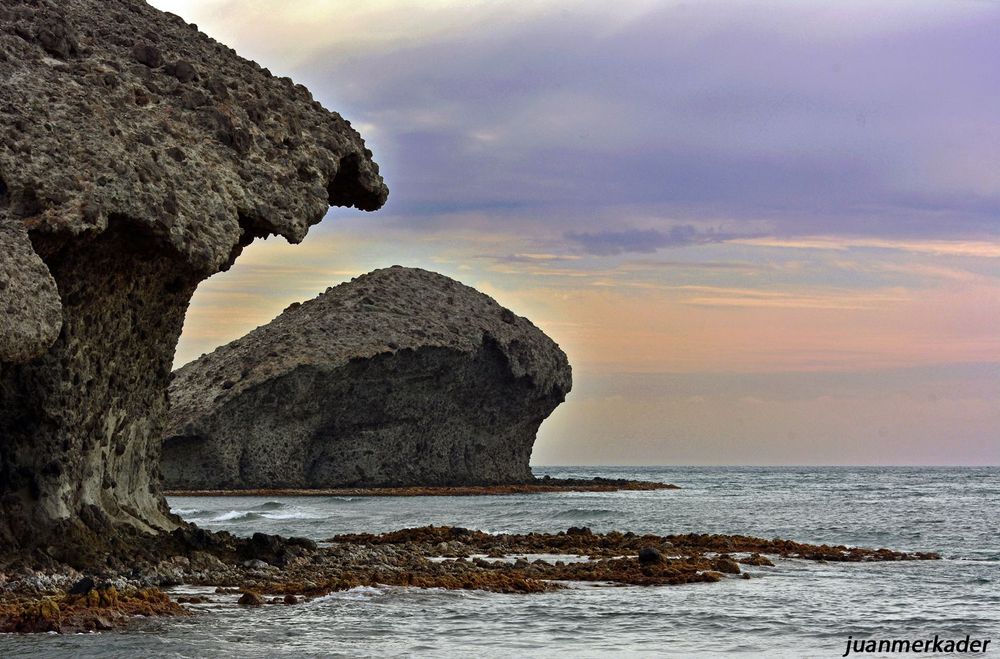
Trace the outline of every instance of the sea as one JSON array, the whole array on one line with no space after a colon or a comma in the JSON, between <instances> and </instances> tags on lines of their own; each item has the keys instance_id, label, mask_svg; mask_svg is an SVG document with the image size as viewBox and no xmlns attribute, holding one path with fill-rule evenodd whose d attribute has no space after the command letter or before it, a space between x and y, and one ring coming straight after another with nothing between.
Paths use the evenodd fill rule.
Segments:
<instances>
[{"instance_id":1,"label":"sea","mask_svg":"<svg viewBox=\"0 0 1000 659\"><path fill-rule=\"evenodd\" d=\"M682 487L678 490L453 497L172 497L172 510L206 528L246 535L257 531L322 539L346 532L378 532L423 525L457 525L492 532L556 532L572 526L587 526L596 532L615 530L664 534L689 532L743 534L808 542L940 552L941 561L847 564L777 559L775 567L746 567L754 578L665 587L581 585L546 594L518 595L369 586L329 595L304 604L244 610L229 604L204 605L190 618L142 620L126 631L68 635L0 636L1 657L437 657L843 657L849 639L991 639L986 656L1000 653L1000 468L850 467L536 467L537 476L588 478L596 476L670 482ZM850 654L854 656L968 656L964 655Z\"/></svg>"}]
</instances>

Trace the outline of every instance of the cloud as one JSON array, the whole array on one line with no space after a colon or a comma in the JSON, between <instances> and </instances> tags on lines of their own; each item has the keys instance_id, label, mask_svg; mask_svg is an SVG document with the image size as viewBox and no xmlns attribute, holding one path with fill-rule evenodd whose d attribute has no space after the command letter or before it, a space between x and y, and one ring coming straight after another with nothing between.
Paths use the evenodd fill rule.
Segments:
<instances>
[{"instance_id":1,"label":"cloud","mask_svg":"<svg viewBox=\"0 0 1000 659\"><path fill-rule=\"evenodd\" d=\"M726 241L730 236L712 231L701 231L691 225L677 225L666 231L655 229L630 229L589 233L566 232L566 238L580 245L586 253L597 255L615 255L628 252L641 253L651 253L663 248L677 247Z\"/></svg>"},{"instance_id":2,"label":"cloud","mask_svg":"<svg viewBox=\"0 0 1000 659\"><path fill-rule=\"evenodd\" d=\"M549 253L515 253L517 254L495 255L475 255L474 258L487 260L498 263L538 263L551 262L574 261L580 260L583 257L576 255L572 255Z\"/></svg>"},{"instance_id":3,"label":"cloud","mask_svg":"<svg viewBox=\"0 0 1000 659\"><path fill-rule=\"evenodd\" d=\"M489 209L518 205L540 225L588 222L606 206L624 202L670 210L667 216L694 220L720 215L741 223L771 218L777 233L856 232L879 235L925 235L996 228L997 188L987 144L1000 137L982 107L998 100L986 90L982 61L996 49L973 22L987 9L928 12L918 5L895 6L893 29L868 29L847 39L845 16L863 17L865 10L852 4L832 17L815 5L756 14L746 6L707 3L683 10L668 4L645 10L640 19L604 26L607 16L542 11L530 22L503 25L482 42L470 42L464 33L441 33L409 47L342 60L313 62L330 73L332 96L355 106L386 135L396 213L419 215L459 205ZM815 28L817 16L839 22L827 30ZM937 128L943 124L956 127L943 135Z\"/></svg>"},{"instance_id":4,"label":"cloud","mask_svg":"<svg viewBox=\"0 0 1000 659\"><path fill-rule=\"evenodd\" d=\"M861 310L882 308L888 305L909 302L911 296L899 290L860 292L856 290L838 290L800 291L792 292L688 285L677 289L694 294L682 300L684 304L708 307L752 307L759 308Z\"/></svg>"},{"instance_id":5,"label":"cloud","mask_svg":"<svg viewBox=\"0 0 1000 659\"><path fill-rule=\"evenodd\" d=\"M733 238L732 243L763 247L772 247L786 249L805 249L837 251L855 249L878 249L944 256L955 256L985 258L1000 258L1000 241L946 240L891 240L867 238L827 236L804 236L800 238L789 239L775 238Z\"/></svg>"}]
</instances>

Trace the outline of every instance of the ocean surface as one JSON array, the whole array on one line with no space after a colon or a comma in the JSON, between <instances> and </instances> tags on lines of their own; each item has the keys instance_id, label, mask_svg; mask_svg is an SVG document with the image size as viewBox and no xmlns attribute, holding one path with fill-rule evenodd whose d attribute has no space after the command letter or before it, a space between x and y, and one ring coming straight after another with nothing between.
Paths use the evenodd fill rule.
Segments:
<instances>
[{"instance_id":1,"label":"ocean surface","mask_svg":"<svg viewBox=\"0 0 1000 659\"><path fill-rule=\"evenodd\" d=\"M557 531L584 525L598 531L737 533L802 541L941 552L942 561L857 564L825 564L777 558L775 567L746 567L755 579L651 588L582 586L537 596L392 588L363 588L330 595L305 604L246 610L225 606L208 607L189 619L142 621L129 631L82 635L0 636L0 656L89 657L350 657L695 656L840 657L848 638L992 638L987 657L1000 652L1000 468L765 468L749 467L535 468L536 475L627 478L673 482L683 489L647 492L569 493L480 497L368 498L334 497L173 497L169 502L177 513L208 528L246 535L258 531L325 539L337 533L387 530L430 524L460 525L492 532Z\"/></svg>"}]
</instances>

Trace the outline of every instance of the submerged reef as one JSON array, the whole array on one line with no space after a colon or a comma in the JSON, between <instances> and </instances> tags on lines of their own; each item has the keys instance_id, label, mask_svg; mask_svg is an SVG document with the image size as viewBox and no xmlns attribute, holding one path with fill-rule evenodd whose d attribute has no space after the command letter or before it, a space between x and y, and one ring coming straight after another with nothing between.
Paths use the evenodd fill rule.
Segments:
<instances>
[{"instance_id":1,"label":"submerged reef","mask_svg":"<svg viewBox=\"0 0 1000 659\"><path fill-rule=\"evenodd\" d=\"M159 537L142 555L149 559L134 561L125 573L111 566L96 573L67 572L42 574L14 566L0 573L0 631L74 631L102 624L124 624L130 615L177 615L206 602L235 606L290 605L315 597L360 586L392 586L476 590L509 593L537 593L563 588L572 582L618 585L666 586L763 575L778 560L846 562L933 560L938 554L807 544L778 539L767 540L748 536L708 534L655 535L614 532L602 534L577 526L560 533L492 534L460 527L428 526L381 534L338 535L323 543L256 533L248 538L184 528ZM176 595L172 600L159 589L181 584L214 587L212 595Z\"/></svg>"}]
</instances>

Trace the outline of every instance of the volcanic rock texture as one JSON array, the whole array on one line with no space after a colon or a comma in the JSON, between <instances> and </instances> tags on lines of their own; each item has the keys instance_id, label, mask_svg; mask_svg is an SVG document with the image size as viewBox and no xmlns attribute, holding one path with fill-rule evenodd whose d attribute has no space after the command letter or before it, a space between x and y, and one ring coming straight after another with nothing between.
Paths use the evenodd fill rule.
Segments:
<instances>
[{"instance_id":1,"label":"volcanic rock texture","mask_svg":"<svg viewBox=\"0 0 1000 659\"><path fill-rule=\"evenodd\" d=\"M334 288L303 304L294 304L272 322L178 370L171 385L169 421L163 451L163 472L167 488L203 489L484 484L530 481L529 461L537 429L571 389L571 371L564 352L528 320L517 316L485 295L444 276L423 270L395 266L367 274Z\"/></svg>"},{"instance_id":2,"label":"volcanic rock texture","mask_svg":"<svg viewBox=\"0 0 1000 659\"><path fill-rule=\"evenodd\" d=\"M228 267L252 239L276 233L298 243L332 204L376 210L388 192L360 136L339 115L324 110L305 89L242 58L180 19L137 0L35 0L0 4L0 553L29 548L54 557L79 555L83 547L109 546L133 532L169 529L176 525L159 493L158 458L172 357L189 299L199 280Z\"/></svg>"}]
</instances>

